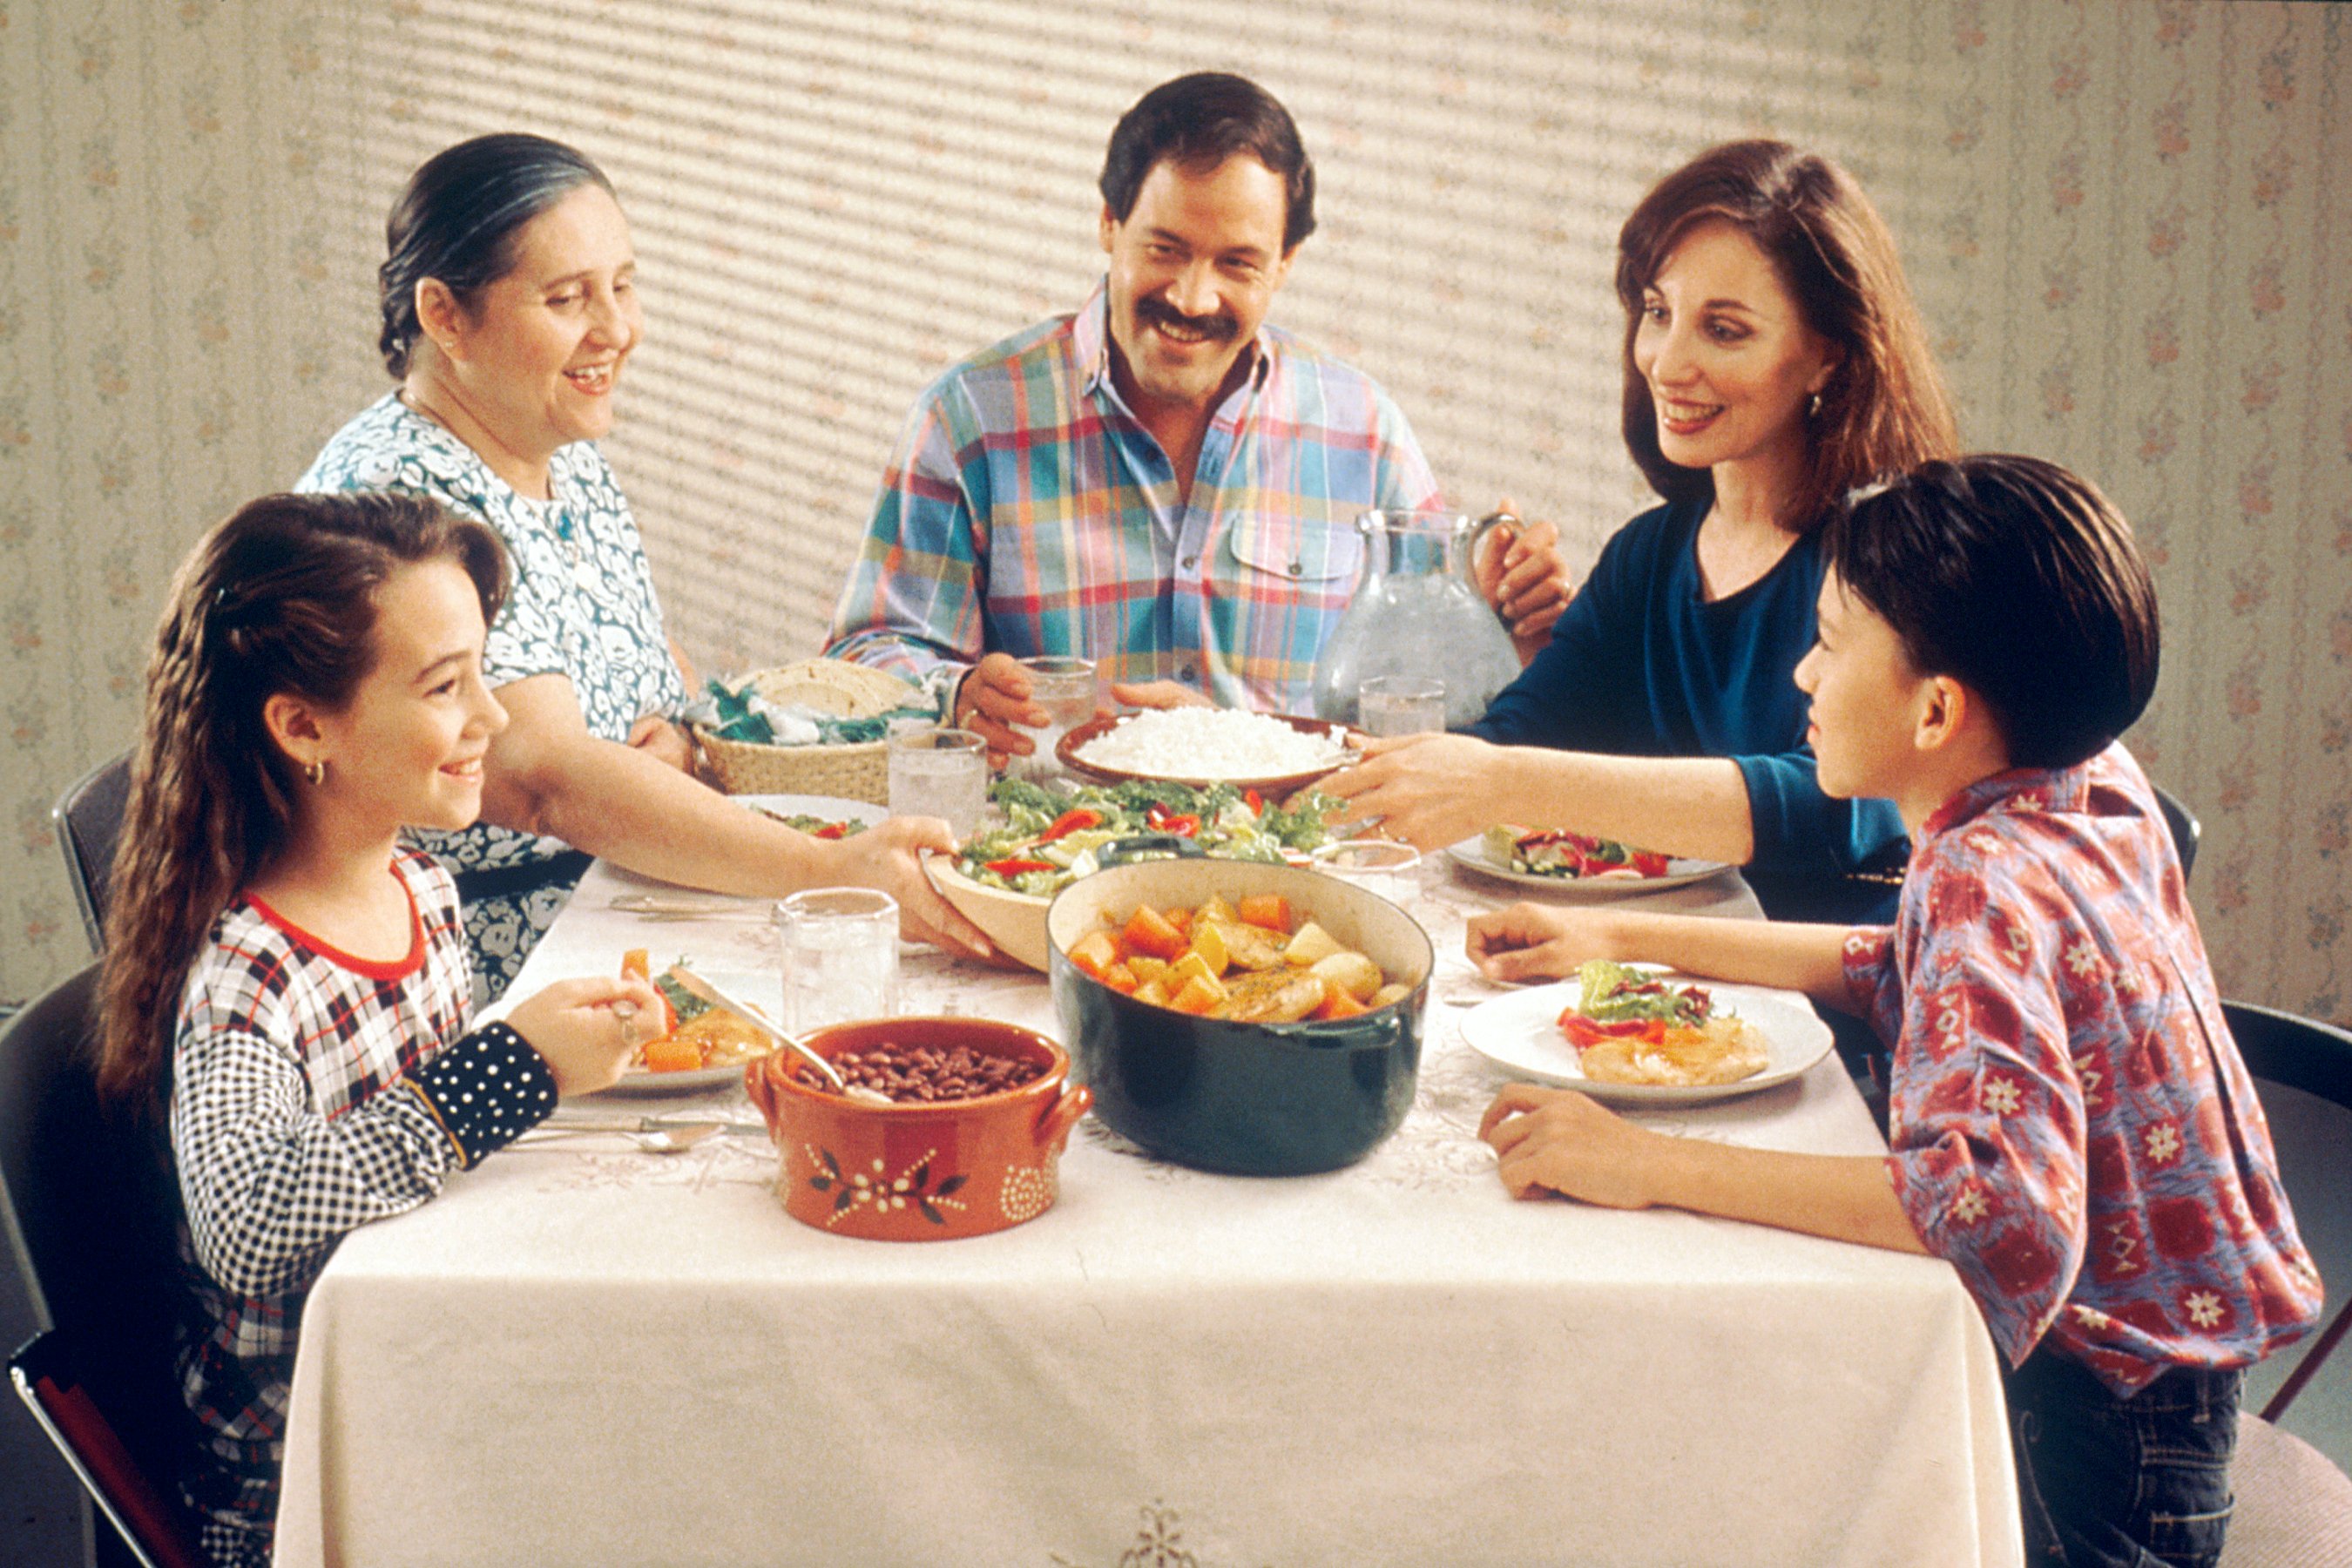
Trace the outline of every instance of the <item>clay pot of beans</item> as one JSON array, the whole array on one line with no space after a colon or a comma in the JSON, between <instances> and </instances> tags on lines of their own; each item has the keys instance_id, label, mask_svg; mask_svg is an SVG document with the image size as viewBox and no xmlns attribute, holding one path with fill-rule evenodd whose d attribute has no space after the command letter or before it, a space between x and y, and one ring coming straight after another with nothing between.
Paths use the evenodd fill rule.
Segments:
<instances>
[{"instance_id":1,"label":"clay pot of beans","mask_svg":"<svg viewBox=\"0 0 2352 1568\"><path fill-rule=\"evenodd\" d=\"M1339 1168L1361 1158L1396 1130L1413 1101L1433 952L1426 934L1406 911L1353 882L1290 866L1213 859L1143 861L1099 871L1062 889L1047 911L1051 985L1076 1078L1093 1090L1096 1117L1157 1156L1202 1169L1255 1175L1297 1174Z\"/></svg>"},{"instance_id":2,"label":"clay pot of beans","mask_svg":"<svg viewBox=\"0 0 2352 1568\"><path fill-rule=\"evenodd\" d=\"M792 1052L779 1051L746 1068L746 1089L764 1116L779 1156L779 1196L793 1217L831 1234L889 1240L934 1240L984 1234L1032 1219L1052 1205L1058 1194L1058 1162L1072 1129L1092 1101L1087 1089L1068 1084L1068 1056L1046 1036L1012 1025L967 1017L903 1017L847 1023L811 1031L802 1040L850 1081L890 1097L888 1105L844 1098Z\"/></svg>"}]
</instances>

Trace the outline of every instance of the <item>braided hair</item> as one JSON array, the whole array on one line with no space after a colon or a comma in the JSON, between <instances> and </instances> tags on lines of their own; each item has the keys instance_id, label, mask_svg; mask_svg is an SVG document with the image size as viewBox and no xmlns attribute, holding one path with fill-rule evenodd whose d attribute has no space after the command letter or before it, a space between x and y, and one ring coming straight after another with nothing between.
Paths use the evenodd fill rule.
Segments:
<instances>
[{"instance_id":1,"label":"braided hair","mask_svg":"<svg viewBox=\"0 0 2352 1568\"><path fill-rule=\"evenodd\" d=\"M150 662L142 735L131 766L129 802L112 867L100 1005L99 1088L110 1100L156 1110L165 1101L173 1026L187 972L221 912L288 842L299 773L268 733L261 712L268 697L289 693L332 711L348 703L375 662L375 594L403 566L446 559L462 566L476 585L487 623L505 595L505 552L492 530L421 498L383 494L285 495L253 500L204 535L175 574Z\"/></svg>"}]
</instances>

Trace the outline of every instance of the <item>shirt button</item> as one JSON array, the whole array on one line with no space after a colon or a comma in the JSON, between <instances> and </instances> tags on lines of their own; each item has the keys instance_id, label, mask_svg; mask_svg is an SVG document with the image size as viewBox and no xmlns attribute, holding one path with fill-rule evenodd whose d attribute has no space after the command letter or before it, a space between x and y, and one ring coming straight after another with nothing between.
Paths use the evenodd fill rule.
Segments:
<instances>
[{"instance_id":1,"label":"shirt button","mask_svg":"<svg viewBox=\"0 0 2352 1568\"><path fill-rule=\"evenodd\" d=\"M1196 671L1193 667L1187 665L1181 668L1178 673L1180 679L1186 682L1193 682L1197 678Z\"/></svg>"},{"instance_id":2,"label":"shirt button","mask_svg":"<svg viewBox=\"0 0 2352 1568\"><path fill-rule=\"evenodd\" d=\"M1189 571L1193 569L1197 566L1198 561L1197 555L1189 555L1182 558L1180 564L1182 569Z\"/></svg>"}]
</instances>

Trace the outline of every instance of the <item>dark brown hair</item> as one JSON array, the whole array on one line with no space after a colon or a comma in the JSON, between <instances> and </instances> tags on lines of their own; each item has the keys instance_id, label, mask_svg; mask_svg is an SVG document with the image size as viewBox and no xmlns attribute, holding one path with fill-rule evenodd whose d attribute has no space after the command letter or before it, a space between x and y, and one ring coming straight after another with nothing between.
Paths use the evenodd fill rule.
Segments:
<instances>
[{"instance_id":1,"label":"dark brown hair","mask_svg":"<svg viewBox=\"0 0 2352 1568\"><path fill-rule=\"evenodd\" d=\"M403 566L446 559L462 566L476 586L487 622L505 596L505 554L497 535L480 521L453 515L427 499L383 494L276 495L248 503L202 538L176 573L149 667L143 734L131 765L129 802L112 867L100 999L100 1089L110 1099L152 1109L162 1104L180 987L217 916L281 847L292 822L296 771L266 728L261 710L269 696L289 693L333 710L347 703L375 662L375 594Z\"/></svg>"},{"instance_id":2,"label":"dark brown hair","mask_svg":"<svg viewBox=\"0 0 2352 1568\"><path fill-rule=\"evenodd\" d=\"M1860 186L1834 162L1776 141L1750 140L1717 145L1657 183L1620 230L1616 288L1626 312L1622 427L1630 452L1659 495L1676 501L1712 497L1712 474L1671 463L1660 449L1651 389L1634 364L1633 349L1644 298L1675 247L1695 226L1710 220L1727 221L1757 245L1796 301L1809 328L1843 353L1808 421L1808 468L1780 522L1800 532L1817 526L1848 490L1930 459L1953 458L1958 450L1954 415L1903 274L1892 236Z\"/></svg>"},{"instance_id":3,"label":"dark brown hair","mask_svg":"<svg viewBox=\"0 0 2352 1568\"><path fill-rule=\"evenodd\" d=\"M1161 161L1174 161L1181 169L1211 171L1236 153L1248 153L1283 180L1287 202L1283 250L1288 253L1314 231L1315 172L1294 121L1279 100L1247 79L1225 73L1202 72L1175 79L1150 90L1120 118L1110 139L1097 185L1113 217L1122 224L1129 217L1146 177Z\"/></svg>"},{"instance_id":4,"label":"dark brown hair","mask_svg":"<svg viewBox=\"0 0 2352 1568\"><path fill-rule=\"evenodd\" d=\"M593 184L613 195L612 184L592 160L567 145L534 134L509 132L477 137L439 153L415 171L387 218L387 259L379 267L380 349L391 375L404 378L421 327L415 309L415 286L429 277L444 283L468 311L480 290L512 268L515 237L528 223L583 184Z\"/></svg>"},{"instance_id":5,"label":"dark brown hair","mask_svg":"<svg viewBox=\"0 0 2352 1568\"><path fill-rule=\"evenodd\" d=\"M2126 521L2093 485L2057 465L2021 456L1979 455L1929 464L1856 499L1829 523L1825 550L1845 589L1891 626L1918 673L1950 675L1978 695L1992 710L2015 766L2070 768L2104 749L2144 712L2157 683L2160 649L2159 616L2151 576Z\"/></svg>"}]
</instances>

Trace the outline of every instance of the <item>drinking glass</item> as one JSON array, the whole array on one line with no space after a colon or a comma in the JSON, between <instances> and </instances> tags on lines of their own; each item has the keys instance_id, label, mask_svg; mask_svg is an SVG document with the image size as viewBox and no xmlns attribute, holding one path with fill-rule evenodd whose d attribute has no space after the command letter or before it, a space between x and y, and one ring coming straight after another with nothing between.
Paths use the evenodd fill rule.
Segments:
<instances>
[{"instance_id":1,"label":"drinking glass","mask_svg":"<svg viewBox=\"0 0 2352 1568\"><path fill-rule=\"evenodd\" d=\"M1422 855L1409 844L1382 839L1353 839L1325 846L1313 855L1317 869L1355 883L1398 906L1407 906L1418 894Z\"/></svg>"},{"instance_id":2,"label":"drinking glass","mask_svg":"<svg viewBox=\"0 0 2352 1568\"><path fill-rule=\"evenodd\" d=\"M1070 730L1093 719L1096 709L1096 669L1092 661L1076 658L1040 657L1019 659L1020 666L1030 674L1033 686L1032 703L1048 712L1048 722L1043 727L1014 726L1034 742L1035 749L1030 756L1013 756L1007 770L1011 776L1042 782L1061 776L1064 771L1054 752L1057 743Z\"/></svg>"},{"instance_id":3,"label":"drinking glass","mask_svg":"<svg viewBox=\"0 0 2352 1568\"><path fill-rule=\"evenodd\" d=\"M895 1009L898 972L898 909L889 894L864 888L830 888L806 890L778 902L774 912L781 930L785 1028L796 1034L833 1023L889 1016Z\"/></svg>"},{"instance_id":4,"label":"drinking glass","mask_svg":"<svg viewBox=\"0 0 2352 1568\"><path fill-rule=\"evenodd\" d=\"M960 839L977 830L986 809L989 771L984 739L966 730L933 728L887 738L887 788L889 810L894 816L931 816L944 819Z\"/></svg>"},{"instance_id":5,"label":"drinking glass","mask_svg":"<svg viewBox=\"0 0 2352 1568\"><path fill-rule=\"evenodd\" d=\"M1404 735L1442 731L1445 721L1445 688L1443 681L1433 678L1403 676L1381 676L1364 679L1359 688L1359 726L1368 734L1375 737Z\"/></svg>"}]
</instances>

